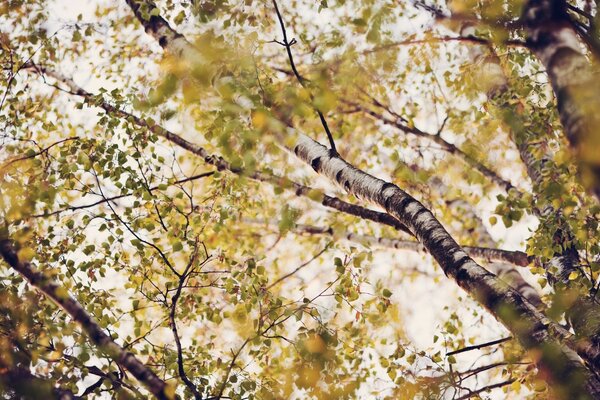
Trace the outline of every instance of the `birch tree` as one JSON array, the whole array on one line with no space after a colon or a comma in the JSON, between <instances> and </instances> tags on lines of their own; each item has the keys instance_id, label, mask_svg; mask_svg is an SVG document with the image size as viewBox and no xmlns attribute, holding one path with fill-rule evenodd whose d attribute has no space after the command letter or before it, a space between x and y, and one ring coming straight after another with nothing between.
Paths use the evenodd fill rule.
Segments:
<instances>
[{"instance_id":1,"label":"birch tree","mask_svg":"<svg viewBox=\"0 0 600 400\"><path fill-rule=\"evenodd\" d=\"M597 62L600 46L595 3L558 0L417 2L376 0L155 2L144 0L85 3L37 0L0 3L1 88L0 107L0 278L0 388L3 398L316 399L345 398L523 398L600 399L600 314L596 297L600 283L600 134L597 130Z\"/></svg>"}]
</instances>

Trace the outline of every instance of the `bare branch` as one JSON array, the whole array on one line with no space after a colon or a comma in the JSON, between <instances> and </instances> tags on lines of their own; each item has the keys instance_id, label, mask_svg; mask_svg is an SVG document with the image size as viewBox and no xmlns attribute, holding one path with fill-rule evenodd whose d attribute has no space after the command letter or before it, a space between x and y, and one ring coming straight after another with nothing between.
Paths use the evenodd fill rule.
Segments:
<instances>
[{"instance_id":1,"label":"bare branch","mask_svg":"<svg viewBox=\"0 0 600 400\"><path fill-rule=\"evenodd\" d=\"M481 344L464 347L460 349L453 351L447 353L446 356L449 356L458 354L469 351L476 350L483 348L500 344L513 339L512 337L504 337L506 338L498 339L493 341L487 342Z\"/></svg>"}]
</instances>

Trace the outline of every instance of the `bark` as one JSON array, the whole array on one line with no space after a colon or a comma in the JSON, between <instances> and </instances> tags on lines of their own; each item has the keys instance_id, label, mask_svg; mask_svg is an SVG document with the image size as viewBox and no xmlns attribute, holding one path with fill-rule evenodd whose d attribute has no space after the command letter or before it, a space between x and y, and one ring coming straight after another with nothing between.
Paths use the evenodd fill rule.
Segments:
<instances>
[{"instance_id":1,"label":"bark","mask_svg":"<svg viewBox=\"0 0 600 400\"><path fill-rule=\"evenodd\" d=\"M522 17L526 28L527 44L545 68L555 94L560 118L567 138L579 161L584 183L600 201L600 119L598 111L600 104L600 75L585 55L577 34L567 15L565 0L528 0L525 5Z\"/></svg>"},{"instance_id":2,"label":"bark","mask_svg":"<svg viewBox=\"0 0 600 400\"><path fill-rule=\"evenodd\" d=\"M441 266L446 275L454 279L460 287L476 299L508 328L526 349L534 349L539 358L536 362L548 377L556 395L565 398L600 398L600 382L581 363L576 353L563 344L575 345L569 340L569 333L548 319L514 290L491 273L473 261L423 205L395 185L373 177L353 167L321 145L301 134L293 151L318 172L338 183L351 194L380 206L406 226L428 250ZM576 346L581 356L592 365L600 365L600 355L588 352L589 346ZM174 32L164 34L167 44L170 37L177 37ZM139 4L146 1L127 0L128 4L134 3ZM144 27L149 21L138 17ZM169 48L165 43L162 48ZM135 4L131 7L135 12Z\"/></svg>"},{"instance_id":3,"label":"bark","mask_svg":"<svg viewBox=\"0 0 600 400\"><path fill-rule=\"evenodd\" d=\"M19 260L16 249L10 239L0 239L0 254L7 264L21 275L34 287L55 303L70 316L73 320L77 322L86 333L90 341L96 345L98 349L109 356L119 365L127 370L155 396L159 399L166 400L170 398L166 392L167 384L131 353L126 351L107 335L90 314L85 310L81 304L64 292L64 288L46 278L42 273L38 271L28 262Z\"/></svg>"},{"instance_id":4,"label":"bark","mask_svg":"<svg viewBox=\"0 0 600 400\"><path fill-rule=\"evenodd\" d=\"M508 284L523 296L533 305L540 310L545 307L536 289L529 284L515 268L511 264L523 266L527 266L530 260L525 253L519 252L512 252L516 254L520 253L525 257L519 257L525 264L520 264L512 261L507 257L503 259L497 258L488 258L488 260L501 261L506 262L496 262L488 263L487 268ZM447 206L459 208L467 219L474 221L475 225L471 234L475 234L476 242L491 249L498 246L475 211L471 204L462 199L458 198L453 200L445 200ZM449 188L438 178L434 178L429 181L430 187L440 194L447 192ZM463 247L473 258L478 256L470 253L464 245Z\"/></svg>"}]
</instances>

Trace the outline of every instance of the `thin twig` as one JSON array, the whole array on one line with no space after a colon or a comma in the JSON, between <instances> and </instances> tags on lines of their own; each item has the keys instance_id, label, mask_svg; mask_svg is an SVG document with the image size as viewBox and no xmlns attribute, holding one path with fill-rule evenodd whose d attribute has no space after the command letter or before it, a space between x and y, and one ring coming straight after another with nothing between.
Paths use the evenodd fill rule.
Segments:
<instances>
[{"instance_id":1,"label":"thin twig","mask_svg":"<svg viewBox=\"0 0 600 400\"><path fill-rule=\"evenodd\" d=\"M274 41L277 43L284 46L287 52L290 65L295 76L303 88L306 87L305 83L305 79L301 76L296 67L291 49L291 46L296 43L295 39L288 41L285 25L277 4L276 0L273 0L273 4L281 27L283 38L283 42ZM331 150L334 154L338 154L333 137L325 117L318 107L313 105L319 117L321 123L327 135Z\"/></svg>"},{"instance_id":2,"label":"thin twig","mask_svg":"<svg viewBox=\"0 0 600 400\"><path fill-rule=\"evenodd\" d=\"M193 265L197 258L198 252L198 238L196 240L193 253L183 273L179 278L178 286L176 292L173 296L169 316L171 328L174 338L177 350L177 358L178 372L181 379L194 396L195 400L201 400L202 397L196 386L187 376L185 372L184 366L182 346L178 332L176 321L176 310L177 304L186 281L189 276L189 272L192 271Z\"/></svg>"},{"instance_id":3,"label":"thin twig","mask_svg":"<svg viewBox=\"0 0 600 400\"><path fill-rule=\"evenodd\" d=\"M330 248L329 243L328 245L316 254L310 259L299 266L292 271L287 274L286 274L279 278L266 288L268 290L282 282L284 280L294 275L302 269L309 265L311 263L318 258Z\"/></svg>"},{"instance_id":4,"label":"thin twig","mask_svg":"<svg viewBox=\"0 0 600 400\"><path fill-rule=\"evenodd\" d=\"M498 383L486 386L477 390L471 392L467 394L456 399L457 400L464 400L472 398L479 395L480 393L505 386L511 384L517 380L515 379L508 379L508 380Z\"/></svg>"},{"instance_id":5,"label":"thin twig","mask_svg":"<svg viewBox=\"0 0 600 400\"><path fill-rule=\"evenodd\" d=\"M473 350L475 350L495 345L500 344L513 339L513 338L509 336L504 338L472 346L468 346L454 351L447 353L446 356L456 355L457 354Z\"/></svg>"}]
</instances>

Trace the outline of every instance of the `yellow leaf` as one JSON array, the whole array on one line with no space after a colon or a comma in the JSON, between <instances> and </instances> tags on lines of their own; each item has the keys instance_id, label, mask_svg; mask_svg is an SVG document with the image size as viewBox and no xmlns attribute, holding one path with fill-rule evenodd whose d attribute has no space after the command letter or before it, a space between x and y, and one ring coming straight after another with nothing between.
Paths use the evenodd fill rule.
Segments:
<instances>
[{"instance_id":1,"label":"yellow leaf","mask_svg":"<svg viewBox=\"0 0 600 400\"><path fill-rule=\"evenodd\" d=\"M305 346L308 352L313 353L323 353L326 349L326 345L322 338L318 335L311 335L305 342Z\"/></svg>"},{"instance_id":2,"label":"yellow leaf","mask_svg":"<svg viewBox=\"0 0 600 400\"><path fill-rule=\"evenodd\" d=\"M18 259L22 262L28 262L32 260L35 255L36 254L34 250L28 247L24 247L26 248L21 248L18 252Z\"/></svg>"},{"instance_id":3,"label":"yellow leaf","mask_svg":"<svg viewBox=\"0 0 600 400\"><path fill-rule=\"evenodd\" d=\"M164 390L165 396L169 399L175 399L176 397L176 393L177 385L174 380L172 380L168 382Z\"/></svg>"},{"instance_id":4,"label":"yellow leaf","mask_svg":"<svg viewBox=\"0 0 600 400\"><path fill-rule=\"evenodd\" d=\"M573 271L569 274L568 279L570 280L574 280L578 278L579 274L577 271Z\"/></svg>"}]
</instances>

